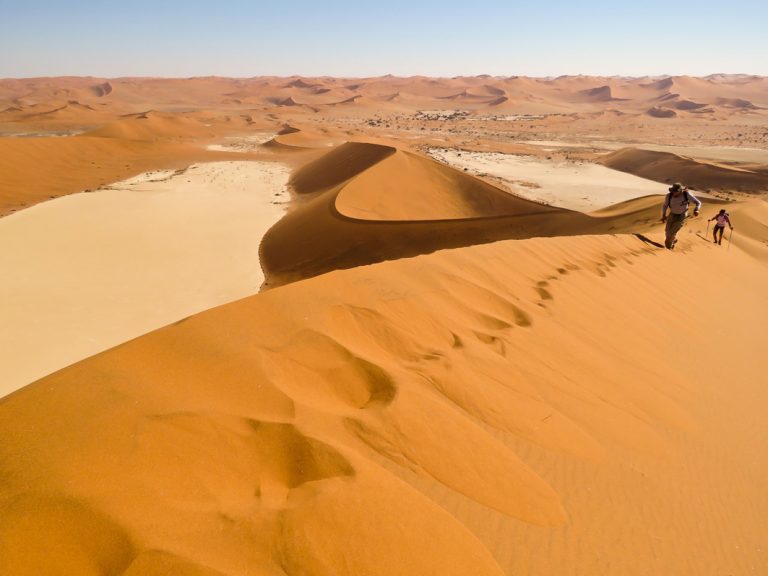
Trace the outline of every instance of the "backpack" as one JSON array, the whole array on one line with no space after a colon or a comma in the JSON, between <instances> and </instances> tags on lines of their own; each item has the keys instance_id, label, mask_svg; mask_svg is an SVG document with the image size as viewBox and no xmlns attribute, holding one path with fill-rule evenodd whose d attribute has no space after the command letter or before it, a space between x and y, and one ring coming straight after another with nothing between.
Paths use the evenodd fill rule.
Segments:
<instances>
[{"instance_id":1,"label":"backpack","mask_svg":"<svg viewBox=\"0 0 768 576\"><path fill-rule=\"evenodd\" d=\"M687 211L688 206L690 203L690 201L687 189L683 188L683 202L686 209ZM670 190L667 195L667 205L671 205L671 201L673 192Z\"/></svg>"}]
</instances>

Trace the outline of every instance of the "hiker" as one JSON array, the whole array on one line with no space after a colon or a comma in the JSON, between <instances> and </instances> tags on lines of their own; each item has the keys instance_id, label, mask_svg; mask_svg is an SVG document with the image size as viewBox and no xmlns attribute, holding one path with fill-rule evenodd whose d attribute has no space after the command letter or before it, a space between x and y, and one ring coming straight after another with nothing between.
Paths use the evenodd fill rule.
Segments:
<instances>
[{"instance_id":1,"label":"hiker","mask_svg":"<svg viewBox=\"0 0 768 576\"><path fill-rule=\"evenodd\" d=\"M666 222L665 233L665 248L672 250L677 242L676 235L684 224L685 219L688 217L688 206L691 201L695 204L693 216L698 216L701 205L701 201L699 200L680 183L674 183L666 196L662 211L662 216L661 221ZM669 217L667 217L667 211L668 207L670 212Z\"/></svg>"},{"instance_id":2,"label":"hiker","mask_svg":"<svg viewBox=\"0 0 768 576\"><path fill-rule=\"evenodd\" d=\"M713 239L716 244L721 245L724 230L726 223L733 231L733 227L728 214L725 209L721 209L717 215L707 221L717 220L716 221L713 231Z\"/></svg>"}]
</instances>

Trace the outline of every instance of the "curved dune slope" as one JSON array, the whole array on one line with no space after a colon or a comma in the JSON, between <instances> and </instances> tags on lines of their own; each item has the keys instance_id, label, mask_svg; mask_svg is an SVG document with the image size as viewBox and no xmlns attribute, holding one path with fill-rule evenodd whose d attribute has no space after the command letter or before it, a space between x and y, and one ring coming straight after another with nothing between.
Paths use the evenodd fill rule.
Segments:
<instances>
[{"instance_id":1,"label":"curved dune slope","mask_svg":"<svg viewBox=\"0 0 768 576\"><path fill-rule=\"evenodd\" d=\"M748 377L767 369L763 354L751 359L759 340L718 343L718 352L733 379L726 394L716 388L717 377L687 355L709 358L714 348L710 334L721 323L720 290L744 285L728 324L739 331L766 320L764 307L743 315L768 287L745 253L705 245L692 233L680 241L688 256L656 250L633 237L588 237L495 243L336 273L287 286L197 315L58 372L0 401L0 434L14 441L0 443L0 554L7 574L49 574L51 565L68 573L227 575L245 574L494 575L520 573L598 572L604 560L617 568L613 573L738 569L760 560L750 545L729 563L717 552L751 533L758 543L766 537L759 478L768 464L736 440L758 435L756 412L766 393ZM701 282L714 263L725 273L719 285ZM670 290L689 293L695 285L698 300L668 298ZM741 397L750 399L737 420L729 416ZM716 522L728 510L730 522Z\"/></svg>"},{"instance_id":2,"label":"curved dune slope","mask_svg":"<svg viewBox=\"0 0 768 576\"><path fill-rule=\"evenodd\" d=\"M395 153L396 149L392 147L363 143L346 143L337 147L315 160L297 170L291 177L291 184L295 192L299 194L309 194L329 189L346 181L364 171L389 156Z\"/></svg>"},{"instance_id":3,"label":"curved dune slope","mask_svg":"<svg viewBox=\"0 0 768 576\"><path fill-rule=\"evenodd\" d=\"M439 249L459 247L505 239L626 231L641 232L658 218L658 207L628 208L625 214L597 218L515 197L473 177L433 161L386 146L362 143L346 143L300 169L292 177L293 187L298 194L316 193L313 198L290 212L263 237L261 248L261 260L269 285L273 286L335 270L431 252Z\"/></svg>"},{"instance_id":4,"label":"curved dune slope","mask_svg":"<svg viewBox=\"0 0 768 576\"><path fill-rule=\"evenodd\" d=\"M736 190L749 192L768 191L768 166L749 166L729 165L694 159L672 153L631 148L625 148L606 155L599 161L606 166L649 179L668 183L679 181L693 188L703 190Z\"/></svg>"},{"instance_id":5,"label":"curved dune slope","mask_svg":"<svg viewBox=\"0 0 768 576\"><path fill-rule=\"evenodd\" d=\"M541 212L543 207L518 198L475 178L428 158L398 150L360 173L342 188L336 199L336 208L341 215L364 220L439 220L486 217L509 215L521 215L527 212Z\"/></svg>"}]
</instances>

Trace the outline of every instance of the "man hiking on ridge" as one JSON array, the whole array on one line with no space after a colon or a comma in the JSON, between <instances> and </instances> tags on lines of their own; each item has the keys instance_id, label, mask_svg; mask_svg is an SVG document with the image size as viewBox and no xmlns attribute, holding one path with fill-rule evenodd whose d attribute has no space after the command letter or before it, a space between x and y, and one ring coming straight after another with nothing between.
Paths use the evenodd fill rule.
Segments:
<instances>
[{"instance_id":1,"label":"man hiking on ridge","mask_svg":"<svg viewBox=\"0 0 768 576\"><path fill-rule=\"evenodd\" d=\"M685 219L688 217L688 206L690 202L694 202L695 206L693 215L698 216L701 206L701 202L680 183L675 183L669 190L662 208L662 222L666 222L665 233L665 248L672 250L677 242L676 235L684 224ZM669 217L667 217L667 211L668 207L670 212Z\"/></svg>"},{"instance_id":2,"label":"man hiking on ridge","mask_svg":"<svg viewBox=\"0 0 768 576\"><path fill-rule=\"evenodd\" d=\"M716 244L721 245L725 226L727 224L733 231L733 226L730 220L728 212L724 209L721 209L717 215L707 221L717 220L713 230L713 240Z\"/></svg>"}]
</instances>

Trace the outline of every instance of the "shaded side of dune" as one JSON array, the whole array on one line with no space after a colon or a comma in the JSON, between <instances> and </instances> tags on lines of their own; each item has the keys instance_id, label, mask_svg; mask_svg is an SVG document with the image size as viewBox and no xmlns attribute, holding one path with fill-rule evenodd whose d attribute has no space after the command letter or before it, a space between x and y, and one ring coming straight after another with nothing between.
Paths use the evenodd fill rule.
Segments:
<instances>
[{"instance_id":1,"label":"shaded side of dune","mask_svg":"<svg viewBox=\"0 0 768 576\"><path fill-rule=\"evenodd\" d=\"M768 192L768 167L736 164L730 165L694 159L668 152L646 150L634 148L625 148L608 154L599 160L607 167L664 183L681 182L690 187L699 190L731 190L747 192Z\"/></svg>"},{"instance_id":2,"label":"shaded side of dune","mask_svg":"<svg viewBox=\"0 0 768 576\"><path fill-rule=\"evenodd\" d=\"M270 287L331 271L453 248L508 239L645 230L657 216L658 207L649 202L630 205L619 215L597 218L515 197L473 177L427 159L375 144L347 143L300 169L293 177L293 188L300 193L313 193L314 197L289 213L264 236L261 246L261 261Z\"/></svg>"}]
</instances>

